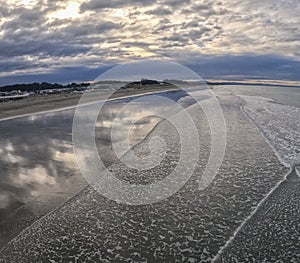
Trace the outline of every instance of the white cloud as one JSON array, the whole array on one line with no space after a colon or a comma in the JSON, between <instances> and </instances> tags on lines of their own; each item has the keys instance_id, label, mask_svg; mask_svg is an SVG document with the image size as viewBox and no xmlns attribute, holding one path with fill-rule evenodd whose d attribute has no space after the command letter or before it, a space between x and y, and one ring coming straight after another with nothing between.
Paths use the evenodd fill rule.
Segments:
<instances>
[{"instance_id":1,"label":"white cloud","mask_svg":"<svg viewBox=\"0 0 300 263\"><path fill-rule=\"evenodd\" d=\"M32 0L20 1L6 1L0 0L0 33L2 37L0 41L0 57L7 60L18 61L21 65L19 70L37 68L48 63L50 69L54 63L57 68L60 61L71 66L79 64L88 65L97 59L102 62L114 62L144 58L158 58L163 56L185 61L205 55L229 55L249 53L287 55L299 58L300 40L300 6L297 0L260 1L256 0L225 0L221 1L203 0L186 1L170 0L154 0L132 1L127 0L99 1L94 0L86 1L75 0L69 1ZM28 56L32 57L31 61L26 60ZM15 66L11 71L16 72ZM7 66L5 72L10 71Z\"/></svg>"}]
</instances>

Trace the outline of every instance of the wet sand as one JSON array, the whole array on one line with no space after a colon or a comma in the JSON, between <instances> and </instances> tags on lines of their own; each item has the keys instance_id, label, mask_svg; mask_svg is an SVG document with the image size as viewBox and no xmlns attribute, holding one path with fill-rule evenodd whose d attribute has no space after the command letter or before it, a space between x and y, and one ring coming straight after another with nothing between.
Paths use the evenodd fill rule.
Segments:
<instances>
[{"instance_id":1,"label":"wet sand","mask_svg":"<svg viewBox=\"0 0 300 263\"><path fill-rule=\"evenodd\" d=\"M219 98L223 109L228 131L226 155L218 175L210 186L203 191L199 190L198 184L208 158L209 148L209 129L204 114L200 114L193 106L188 109L192 115L201 133L200 139L202 147L197 170L188 183L178 192L173 196L159 203L145 206L130 206L114 202L103 197L88 187L61 207L39 220L11 242L1 253L0 260L7 262L46 262L52 260L56 262L72 261L93 262L211 262L221 248L256 207L283 178L287 172L286 168L282 166L256 126L248 119L244 115L240 108L242 104L238 98L231 95L220 93ZM173 169L178 159L179 142L178 135L166 122L161 122L153 131L144 143L139 144L135 150L139 152L147 151L146 145L152 136L158 135L164 137L167 143L168 153L162 163L152 171L137 173L117 163L111 167L122 180L135 181L146 183L163 178Z\"/></svg>"},{"instance_id":2,"label":"wet sand","mask_svg":"<svg viewBox=\"0 0 300 263\"><path fill-rule=\"evenodd\" d=\"M300 177L294 169L287 175L287 179L278 185L278 186L258 208L251 218L241 227L235 236L220 253L214 262L300 262L300 253L299 249L300 239Z\"/></svg>"},{"instance_id":3,"label":"wet sand","mask_svg":"<svg viewBox=\"0 0 300 263\"><path fill-rule=\"evenodd\" d=\"M0 129L1 136L0 145L0 168L1 172L0 189L0 250L10 240L35 221L54 209L79 192L88 184L78 170L72 146L72 125L74 113L74 107L69 109L55 112L51 111L43 114L30 115L19 118L15 118L1 122ZM108 165L116 158L110 146L110 132L109 125L112 121L113 116L133 98L128 97L124 99L110 101L104 106L96 128L96 140L98 151L104 163ZM148 117L135 125L130 134L130 144L134 145L145 138L148 133L159 120L154 117ZM169 107L154 100L141 108L137 103L133 103L128 114L123 116L127 120L135 118L137 113L139 117L149 114L154 108L161 109ZM159 92L160 96L166 96L170 99L176 101L186 96L183 91L170 91L166 92ZM124 131L129 124L118 117L115 121L120 126L119 140L127 139L127 135ZM90 106L84 106L85 110L89 110ZM185 105L189 102L185 100Z\"/></svg>"},{"instance_id":4,"label":"wet sand","mask_svg":"<svg viewBox=\"0 0 300 263\"><path fill-rule=\"evenodd\" d=\"M41 95L33 96L24 99L7 101L0 102L0 122L2 118L3 119L10 118L15 116L24 115L53 110L56 110L62 108L76 106L78 103L83 93L64 93L62 94ZM159 87L147 87L137 90L119 90L113 94L112 98L122 97L145 93L150 92L156 92L169 90L173 90L176 88L172 87L165 88ZM95 93L91 93L90 100L95 101L103 99L103 97L98 92L95 98Z\"/></svg>"}]
</instances>

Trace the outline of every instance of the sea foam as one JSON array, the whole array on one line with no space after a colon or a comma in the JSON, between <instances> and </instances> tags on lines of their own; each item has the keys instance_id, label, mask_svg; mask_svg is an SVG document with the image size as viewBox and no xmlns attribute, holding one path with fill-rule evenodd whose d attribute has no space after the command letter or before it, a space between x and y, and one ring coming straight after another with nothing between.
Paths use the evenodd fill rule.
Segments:
<instances>
[{"instance_id":1,"label":"sea foam","mask_svg":"<svg viewBox=\"0 0 300 263\"><path fill-rule=\"evenodd\" d=\"M244 100L245 104L243 108L248 117L254 121L265 137L270 146L271 146L282 163L287 166L300 165L300 108L282 104L275 102L274 100L262 97L239 95Z\"/></svg>"}]
</instances>

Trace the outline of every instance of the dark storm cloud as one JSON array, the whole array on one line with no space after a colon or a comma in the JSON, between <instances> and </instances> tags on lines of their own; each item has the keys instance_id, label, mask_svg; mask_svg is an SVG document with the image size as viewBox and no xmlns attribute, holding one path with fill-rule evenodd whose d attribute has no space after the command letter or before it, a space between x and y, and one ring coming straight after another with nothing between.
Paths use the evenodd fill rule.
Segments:
<instances>
[{"instance_id":1,"label":"dark storm cloud","mask_svg":"<svg viewBox=\"0 0 300 263\"><path fill-rule=\"evenodd\" d=\"M77 67L61 67L57 69L50 71L46 73L29 73L19 74L11 76L7 76L0 78L0 86L17 83L27 83L40 82L61 83L65 84L70 83L75 81L77 82L94 80L100 75L112 67L108 66L96 68L92 68L81 66Z\"/></svg>"},{"instance_id":2,"label":"dark storm cloud","mask_svg":"<svg viewBox=\"0 0 300 263\"><path fill-rule=\"evenodd\" d=\"M173 13L173 12L171 9L167 8L162 8L158 7L158 8L153 9L145 12L145 14L160 16L163 16L168 15Z\"/></svg>"},{"instance_id":3,"label":"dark storm cloud","mask_svg":"<svg viewBox=\"0 0 300 263\"><path fill-rule=\"evenodd\" d=\"M33 56L38 55L43 57L47 56L51 56L55 57L60 56L69 56L78 54L86 52L90 50L90 47L79 44L74 44L66 42L66 40L59 39L55 39L51 38L42 38L34 40L28 39L29 40L24 39L17 42L14 41L14 39L6 40L0 42L0 57L5 58L17 57L19 56L28 55Z\"/></svg>"},{"instance_id":4,"label":"dark storm cloud","mask_svg":"<svg viewBox=\"0 0 300 263\"><path fill-rule=\"evenodd\" d=\"M168 37L164 37L157 39L162 41L165 42L178 42L182 44L183 44L189 41L190 40L186 37L180 34L173 34L172 36Z\"/></svg>"},{"instance_id":5,"label":"dark storm cloud","mask_svg":"<svg viewBox=\"0 0 300 263\"><path fill-rule=\"evenodd\" d=\"M189 12L195 12L200 16L206 18L213 16L221 16L225 15L225 16L231 13L231 11L227 9L218 3L212 3L207 2L209 3L204 3L192 5L190 8Z\"/></svg>"},{"instance_id":6,"label":"dark storm cloud","mask_svg":"<svg viewBox=\"0 0 300 263\"><path fill-rule=\"evenodd\" d=\"M59 30L50 30L49 25L45 20L42 14L38 13L33 10L22 8L22 14L7 22L3 27L3 37L0 43L0 57L13 57L27 55L35 56L36 55L44 57L47 56L61 56L73 56L91 51L93 42L91 39L94 35L104 34L110 30L119 28L123 25L107 21L102 21L99 23L95 23L91 20L76 21L78 23L71 23ZM55 27L56 23L60 25L57 21L50 23L50 26ZM98 35L97 40L103 40Z\"/></svg>"},{"instance_id":7,"label":"dark storm cloud","mask_svg":"<svg viewBox=\"0 0 300 263\"><path fill-rule=\"evenodd\" d=\"M100 35L105 33L113 29L117 29L122 28L122 24L115 23L108 21L102 21L99 23L94 23L93 21L89 22L85 22L80 23L80 22L76 24L74 23L71 24L62 30L61 29L61 34L72 39L81 36L88 37L92 35Z\"/></svg>"},{"instance_id":8,"label":"dark storm cloud","mask_svg":"<svg viewBox=\"0 0 300 263\"><path fill-rule=\"evenodd\" d=\"M10 9L9 7L10 5L6 2L4 2L0 1L0 18L3 17L8 17L10 13Z\"/></svg>"},{"instance_id":9,"label":"dark storm cloud","mask_svg":"<svg viewBox=\"0 0 300 263\"><path fill-rule=\"evenodd\" d=\"M148 47L149 45L148 43L142 42L130 42L124 41L126 42L122 42L123 45L128 48L129 47L136 47L134 46L143 47Z\"/></svg>"},{"instance_id":10,"label":"dark storm cloud","mask_svg":"<svg viewBox=\"0 0 300 263\"><path fill-rule=\"evenodd\" d=\"M156 1L154 0L105 0L101 1L97 0L92 0L85 2L80 6L80 10L83 12L86 11L90 11L107 8L116 8L128 6L139 6L152 5L156 3Z\"/></svg>"},{"instance_id":11,"label":"dark storm cloud","mask_svg":"<svg viewBox=\"0 0 300 263\"><path fill-rule=\"evenodd\" d=\"M187 22L182 22L184 23L180 26L184 29L187 28L195 28L200 26L198 21L195 21L194 20Z\"/></svg>"},{"instance_id":12,"label":"dark storm cloud","mask_svg":"<svg viewBox=\"0 0 300 263\"><path fill-rule=\"evenodd\" d=\"M12 35L17 35L21 33L21 34L27 31L34 31L38 29L40 25L44 23L44 18L43 13L37 12L35 10L24 8L18 8L13 10L8 14L14 16L9 21L5 22L1 29L2 29L4 34L4 38Z\"/></svg>"},{"instance_id":13,"label":"dark storm cloud","mask_svg":"<svg viewBox=\"0 0 300 263\"><path fill-rule=\"evenodd\" d=\"M192 2L189 0L184 1L180 0L163 0L159 2L159 3L163 5L167 5L171 7L176 7L184 5L188 5Z\"/></svg>"},{"instance_id":14,"label":"dark storm cloud","mask_svg":"<svg viewBox=\"0 0 300 263\"><path fill-rule=\"evenodd\" d=\"M281 80L293 80L300 81L300 61L296 59L275 55L242 55L236 56L228 55L226 56L210 56L198 57L197 62L188 63L187 65L198 73L201 77L206 78L233 79L250 79L255 78Z\"/></svg>"},{"instance_id":15,"label":"dark storm cloud","mask_svg":"<svg viewBox=\"0 0 300 263\"><path fill-rule=\"evenodd\" d=\"M158 34L165 31L165 32L171 28L174 27L174 23L173 25L170 20L166 18L162 19L161 19L152 32L154 34Z\"/></svg>"},{"instance_id":16,"label":"dark storm cloud","mask_svg":"<svg viewBox=\"0 0 300 263\"><path fill-rule=\"evenodd\" d=\"M37 63L25 61L21 58L21 59L13 61L11 59L1 60L0 63L0 72L2 73L14 71L18 70L22 70L35 67L37 66L41 67L41 65Z\"/></svg>"},{"instance_id":17,"label":"dark storm cloud","mask_svg":"<svg viewBox=\"0 0 300 263\"><path fill-rule=\"evenodd\" d=\"M189 31L186 35L190 37L191 40L197 39L201 39L202 35L203 35L208 32L210 32L214 29L213 28L209 28L205 26L202 26L197 29L193 29Z\"/></svg>"},{"instance_id":18,"label":"dark storm cloud","mask_svg":"<svg viewBox=\"0 0 300 263\"><path fill-rule=\"evenodd\" d=\"M300 81L300 61L298 60L280 56L262 55L261 56L251 55L234 56L229 55L225 56L206 56L198 57L191 61L183 63L200 75L203 79L235 79L239 80L256 78L280 80L284 79L289 80L295 80ZM8 76L0 79L0 86L6 84L10 84L18 82L27 82L25 83L46 81L50 82L67 83L75 81L84 81L93 80L113 66L94 68L83 67L63 67L44 74L20 74L12 77Z\"/></svg>"}]
</instances>

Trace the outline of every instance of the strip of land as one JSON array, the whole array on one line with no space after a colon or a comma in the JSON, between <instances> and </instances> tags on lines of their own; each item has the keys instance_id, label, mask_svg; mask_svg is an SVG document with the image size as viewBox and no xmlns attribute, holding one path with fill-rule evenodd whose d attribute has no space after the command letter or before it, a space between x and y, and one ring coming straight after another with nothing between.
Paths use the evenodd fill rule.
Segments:
<instances>
[{"instance_id":1,"label":"strip of land","mask_svg":"<svg viewBox=\"0 0 300 263\"><path fill-rule=\"evenodd\" d=\"M33 96L19 100L13 100L0 102L0 120L10 118L15 116L31 114L47 111L56 110L62 108L75 106L78 104L81 97L84 93L61 93L63 94L39 95ZM150 87L144 87L140 89L130 90L122 89L117 91L113 94L111 98L123 97L128 96L141 94L149 92L158 92L162 91L173 90L177 88L173 86L164 87L156 86L152 86ZM90 101L97 101L103 99L107 92L95 92L90 94Z\"/></svg>"}]
</instances>

